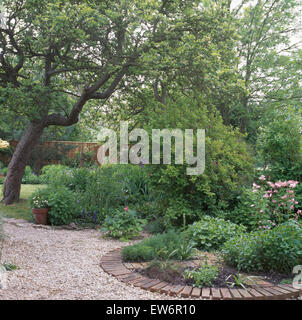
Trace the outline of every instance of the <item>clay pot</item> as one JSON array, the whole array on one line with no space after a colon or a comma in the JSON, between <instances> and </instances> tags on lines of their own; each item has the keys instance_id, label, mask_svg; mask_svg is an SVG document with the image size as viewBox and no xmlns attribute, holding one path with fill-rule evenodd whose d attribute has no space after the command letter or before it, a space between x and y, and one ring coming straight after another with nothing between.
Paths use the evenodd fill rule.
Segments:
<instances>
[{"instance_id":1,"label":"clay pot","mask_svg":"<svg viewBox=\"0 0 302 320\"><path fill-rule=\"evenodd\" d=\"M33 208L32 211L34 215L36 225L37 224L46 225L47 223L48 218L48 214L49 208L38 208L40 209Z\"/></svg>"}]
</instances>

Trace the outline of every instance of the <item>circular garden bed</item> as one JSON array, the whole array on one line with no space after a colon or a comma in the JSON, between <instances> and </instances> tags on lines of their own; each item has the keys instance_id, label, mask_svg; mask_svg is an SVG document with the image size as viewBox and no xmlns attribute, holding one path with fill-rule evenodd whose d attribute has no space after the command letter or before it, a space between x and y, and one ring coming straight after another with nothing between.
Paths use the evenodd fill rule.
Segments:
<instances>
[{"instance_id":1,"label":"circular garden bed","mask_svg":"<svg viewBox=\"0 0 302 320\"><path fill-rule=\"evenodd\" d=\"M160 267L155 264L150 265L146 262L138 263L123 262L121 253L121 249L116 249L103 256L101 260L101 266L103 270L123 282L148 291L175 296L198 298L203 299L219 300L246 299L250 300L261 299L285 299L298 297L302 292L302 290L296 289L290 284L281 284L280 282L287 275L259 273L241 274L246 279L243 287L230 288L226 283L225 279L232 274L237 274L236 269L231 268L224 265L220 267L219 274L212 287L205 287L201 288L195 287L190 279L183 279L182 274L185 269L194 270L201 264L199 259L171 263L168 268L163 271ZM211 254L210 263L215 263L215 256Z\"/></svg>"}]
</instances>

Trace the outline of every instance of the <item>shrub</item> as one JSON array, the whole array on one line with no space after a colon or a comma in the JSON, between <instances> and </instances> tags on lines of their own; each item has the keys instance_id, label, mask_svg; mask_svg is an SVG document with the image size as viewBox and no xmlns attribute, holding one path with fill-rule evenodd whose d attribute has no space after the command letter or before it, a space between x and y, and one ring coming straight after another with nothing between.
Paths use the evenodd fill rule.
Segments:
<instances>
[{"instance_id":1,"label":"shrub","mask_svg":"<svg viewBox=\"0 0 302 320\"><path fill-rule=\"evenodd\" d=\"M41 182L41 180L39 176L35 175L32 171L31 167L30 166L26 166L24 176L22 178L22 184L40 184Z\"/></svg>"},{"instance_id":2,"label":"shrub","mask_svg":"<svg viewBox=\"0 0 302 320\"><path fill-rule=\"evenodd\" d=\"M49 186L42 191L44 196L47 198L50 209L48 215L49 221L51 225L64 225L68 224L80 216L79 210L77 206L77 195L66 187L62 186L52 187L54 186Z\"/></svg>"},{"instance_id":3,"label":"shrub","mask_svg":"<svg viewBox=\"0 0 302 320\"><path fill-rule=\"evenodd\" d=\"M244 138L238 131L224 125L218 112L208 112L205 106L200 105L200 101L194 100L190 98L185 98L180 101L171 102L166 105L164 109L158 108L157 112L153 114L148 114L148 123L143 125L151 132L152 128L176 128L185 129L189 128L194 129L203 128L206 130L205 145L205 161L206 165L203 174L197 175L187 175L187 170L188 164L180 165L175 165L173 161L174 156L174 147L172 142L172 158L171 165L154 165L147 166L150 171L150 178L158 190L167 195L167 199L178 199L183 198L186 202L190 204L189 209L199 208L199 211L213 215L219 211L233 208L236 202L236 197L240 194L242 187L249 183L253 174L253 159L244 140ZM183 223L181 216L173 221L181 226ZM196 150L196 141L194 141L194 150ZM170 204L168 200L166 204L168 208ZM198 215L191 217L198 219ZM165 215L166 211L161 212ZM186 117L182 116L186 113Z\"/></svg>"},{"instance_id":4,"label":"shrub","mask_svg":"<svg viewBox=\"0 0 302 320\"><path fill-rule=\"evenodd\" d=\"M48 184L58 184L67 186L70 182L72 178L71 175L71 169L68 167L63 165L57 164L59 165L49 165L45 166L42 168L40 177L42 182Z\"/></svg>"},{"instance_id":5,"label":"shrub","mask_svg":"<svg viewBox=\"0 0 302 320\"><path fill-rule=\"evenodd\" d=\"M189 226L185 232L186 239L190 239L196 243L196 248L207 251L220 249L225 242L233 237L246 231L246 228L243 226L237 225L228 221L225 221L224 219L207 216L204 216L200 221L196 222Z\"/></svg>"},{"instance_id":6,"label":"shrub","mask_svg":"<svg viewBox=\"0 0 302 320\"><path fill-rule=\"evenodd\" d=\"M217 266L209 265L206 262L205 264L201 266L196 270L185 270L184 274L184 278L187 279L191 279L195 280L193 286L201 288L205 286L207 287L211 287L213 282L217 277L219 273L219 270Z\"/></svg>"},{"instance_id":7,"label":"shrub","mask_svg":"<svg viewBox=\"0 0 302 320\"><path fill-rule=\"evenodd\" d=\"M253 189L249 189L245 191L240 200L240 202L236 209L230 214L228 216L231 220L237 223L241 223L247 226L249 230L262 229L270 229L278 225L291 219L299 219L302 213L295 195L295 191L298 181L288 180L290 181L278 181L274 183L266 180L268 179L263 175L259 179L258 184L254 183L253 185Z\"/></svg>"},{"instance_id":8,"label":"shrub","mask_svg":"<svg viewBox=\"0 0 302 320\"><path fill-rule=\"evenodd\" d=\"M259 157L262 162L263 169L263 173L265 176L269 176L271 181L283 180L289 180L302 181L302 140L301 121L300 117L289 112L284 115L276 115L273 121L270 122L266 127L262 128L262 131L257 141L257 148ZM300 203L300 209L302 209L302 184L296 187L296 198Z\"/></svg>"},{"instance_id":9,"label":"shrub","mask_svg":"<svg viewBox=\"0 0 302 320\"><path fill-rule=\"evenodd\" d=\"M271 230L261 231L256 231L249 234L242 234L226 242L222 250L225 261L239 270L248 271L273 271L290 273L295 265L299 265L302 264L302 230L296 221L289 221Z\"/></svg>"},{"instance_id":10,"label":"shrub","mask_svg":"<svg viewBox=\"0 0 302 320\"><path fill-rule=\"evenodd\" d=\"M146 225L147 221L139 218L135 210L129 210L127 206L124 210L117 210L112 214L107 215L104 221L102 231L105 231L109 237L118 238L122 240L126 240L131 239L139 235L139 232L142 231L142 226Z\"/></svg>"},{"instance_id":11,"label":"shrub","mask_svg":"<svg viewBox=\"0 0 302 320\"><path fill-rule=\"evenodd\" d=\"M78 194L80 210L85 212L92 213L98 211L101 220L105 218L107 214L111 211L118 208L122 205L125 205L122 194L121 187L120 183L113 178L114 166L104 166L101 168L97 169L92 172L89 178L89 183L86 183L85 192Z\"/></svg>"},{"instance_id":12,"label":"shrub","mask_svg":"<svg viewBox=\"0 0 302 320\"><path fill-rule=\"evenodd\" d=\"M183 260L179 248L186 242L182 233L170 230L169 232L157 235L150 238L145 239L139 243L134 245L123 248L122 253L123 259L126 261L150 261L154 259L161 260L165 259L169 256L177 260Z\"/></svg>"}]
</instances>

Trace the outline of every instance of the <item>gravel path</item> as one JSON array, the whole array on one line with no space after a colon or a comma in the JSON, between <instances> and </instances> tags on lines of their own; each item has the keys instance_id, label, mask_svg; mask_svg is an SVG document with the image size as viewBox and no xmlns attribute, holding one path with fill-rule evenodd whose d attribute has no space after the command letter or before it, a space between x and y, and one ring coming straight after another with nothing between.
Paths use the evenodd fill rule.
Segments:
<instances>
[{"instance_id":1,"label":"gravel path","mask_svg":"<svg viewBox=\"0 0 302 320\"><path fill-rule=\"evenodd\" d=\"M104 272L99 265L100 258L109 251L128 244L112 240L102 239L99 230L63 230L41 227L22 220L5 219L4 230L9 237L4 244L2 260L16 264L20 269L7 273L7 284L6 289L0 289L0 300L25 300L29 299L40 300L62 299L67 300L85 300L90 299L109 300L124 300L137 299L142 300L173 299L173 297L148 292L141 289L132 287L118 281Z\"/></svg>"}]
</instances>

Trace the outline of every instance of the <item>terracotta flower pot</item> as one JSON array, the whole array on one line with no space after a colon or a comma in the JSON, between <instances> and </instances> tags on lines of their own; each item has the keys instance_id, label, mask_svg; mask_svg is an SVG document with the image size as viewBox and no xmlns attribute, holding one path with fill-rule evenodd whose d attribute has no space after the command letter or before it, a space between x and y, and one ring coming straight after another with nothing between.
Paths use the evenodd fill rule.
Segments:
<instances>
[{"instance_id":1,"label":"terracotta flower pot","mask_svg":"<svg viewBox=\"0 0 302 320\"><path fill-rule=\"evenodd\" d=\"M32 211L33 212L36 224L46 225L47 223L48 218L48 214L49 208L38 208L40 209L33 208Z\"/></svg>"}]
</instances>

